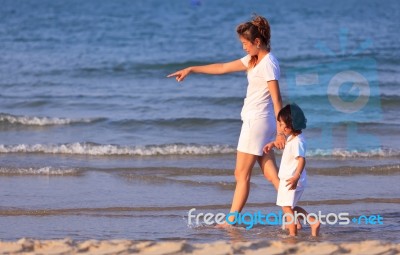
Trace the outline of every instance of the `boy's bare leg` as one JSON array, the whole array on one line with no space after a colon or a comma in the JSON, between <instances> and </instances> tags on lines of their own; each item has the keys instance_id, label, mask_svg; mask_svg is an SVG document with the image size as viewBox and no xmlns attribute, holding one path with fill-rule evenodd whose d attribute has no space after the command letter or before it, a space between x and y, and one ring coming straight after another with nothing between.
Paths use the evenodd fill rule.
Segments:
<instances>
[{"instance_id":1,"label":"boy's bare leg","mask_svg":"<svg viewBox=\"0 0 400 255\"><path fill-rule=\"evenodd\" d=\"M301 230L302 228L301 221L303 220L304 221L302 217L300 215L297 219L296 224L297 230ZM283 226L283 229L287 229L287 226Z\"/></svg>"},{"instance_id":2,"label":"boy's bare leg","mask_svg":"<svg viewBox=\"0 0 400 255\"><path fill-rule=\"evenodd\" d=\"M302 228L302 220L304 222L303 216L302 218L300 215L297 219L296 225L297 229L297 230L301 230Z\"/></svg>"},{"instance_id":3,"label":"boy's bare leg","mask_svg":"<svg viewBox=\"0 0 400 255\"><path fill-rule=\"evenodd\" d=\"M301 213L306 216L309 220L309 222L311 229L311 235L313 236L317 236L319 235L320 225L320 221L316 218L312 216L311 217L307 217L308 213L302 208L298 206L297 205L294 209L297 213Z\"/></svg>"},{"instance_id":4,"label":"boy's bare leg","mask_svg":"<svg viewBox=\"0 0 400 255\"><path fill-rule=\"evenodd\" d=\"M285 229L286 227L289 231L289 235L292 236L297 236L297 228L295 222L294 216L294 212L291 206L283 206L282 209L284 213L285 215L286 213L285 220ZM286 223L287 220L290 223Z\"/></svg>"}]
</instances>

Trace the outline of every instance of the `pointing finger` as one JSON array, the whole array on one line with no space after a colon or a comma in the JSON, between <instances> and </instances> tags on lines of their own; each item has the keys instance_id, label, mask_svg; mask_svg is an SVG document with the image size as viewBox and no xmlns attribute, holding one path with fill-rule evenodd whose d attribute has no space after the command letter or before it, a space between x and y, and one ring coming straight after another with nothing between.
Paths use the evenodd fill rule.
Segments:
<instances>
[{"instance_id":1,"label":"pointing finger","mask_svg":"<svg viewBox=\"0 0 400 255\"><path fill-rule=\"evenodd\" d=\"M176 72L168 75L167 76L168 78L174 76L178 75L177 74Z\"/></svg>"}]
</instances>

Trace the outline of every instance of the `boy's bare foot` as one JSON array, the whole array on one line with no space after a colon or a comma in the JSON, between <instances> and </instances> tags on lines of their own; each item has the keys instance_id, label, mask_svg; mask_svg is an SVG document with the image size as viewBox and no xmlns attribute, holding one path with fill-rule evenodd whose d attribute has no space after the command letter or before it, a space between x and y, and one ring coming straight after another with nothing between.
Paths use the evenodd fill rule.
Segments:
<instances>
[{"instance_id":1,"label":"boy's bare foot","mask_svg":"<svg viewBox=\"0 0 400 255\"><path fill-rule=\"evenodd\" d=\"M301 222L301 218L299 219L298 217L296 224L296 226L297 230L301 230L302 228ZM282 230L284 230L288 229L288 226L285 224L282 225Z\"/></svg>"},{"instance_id":2,"label":"boy's bare foot","mask_svg":"<svg viewBox=\"0 0 400 255\"><path fill-rule=\"evenodd\" d=\"M318 220L317 222L313 222L313 224L310 224L311 230L311 235L315 237L319 235L320 226L320 222Z\"/></svg>"},{"instance_id":3,"label":"boy's bare foot","mask_svg":"<svg viewBox=\"0 0 400 255\"><path fill-rule=\"evenodd\" d=\"M302 229L302 225L299 223L297 223L296 226L297 230L301 230ZM286 225L282 225L282 230L284 230L288 229L288 226Z\"/></svg>"}]
</instances>

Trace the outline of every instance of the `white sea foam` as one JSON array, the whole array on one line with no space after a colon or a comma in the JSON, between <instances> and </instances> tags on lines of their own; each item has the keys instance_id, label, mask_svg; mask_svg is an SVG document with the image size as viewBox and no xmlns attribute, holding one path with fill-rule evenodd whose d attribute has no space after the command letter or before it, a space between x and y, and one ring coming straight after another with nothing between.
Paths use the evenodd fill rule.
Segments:
<instances>
[{"instance_id":1,"label":"white sea foam","mask_svg":"<svg viewBox=\"0 0 400 255\"><path fill-rule=\"evenodd\" d=\"M366 151L353 150L341 149L338 148L334 149L319 149L309 150L307 153L308 156L313 157L328 157L351 158L359 158L380 157L393 157L400 156L400 151L392 149L383 149L381 148L373 149Z\"/></svg>"},{"instance_id":2,"label":"white sea foam","mask_svg":"<svg viewBox=\"0 0 400 255\"><path fill-rule=\"evenodd\" d=\"M73 175L78 174L79 171L76 169L66 169L50 167L34 168L13 168L1 167L0 170L0 175Z\"/></svg>"},{"instance_id":3,"label":"white sea foam","mask_svg":"<svg viewBox=\"0 0 400 255\"><path fill-rule=\"evenodd\" d=\"M57 154L74 154L81 155L104 156L117 156L121 155L146 156L169 155L203 155L226 154L231 154L236 153L236 149L234 146L224 145L209 145L187 144L148 145L146 146L134 146L106 145L91 143L71 143L67 144L38 144L30 145L26 144L10 145L0 145L0 153L34 153ZM352 158L383 157L393 157L400 156L400 151L391 149L375 149L367 151L363 151L340 149L325 150L319 149L308 150L307 155L309 157L329 157ZM280 154L282 152L276 151Z\"/></svg>"},{"instance_id":4,"label":"white sea foam","mask_svg":"<svg viewBox=\"0 0 400 255\"><path fill-rule=\"evenodd\" d=\"M100 119L90 118L75 119L63 118L42 117L30 116L23 116L13 115L2 113L0 113L0 123L4 122L12 124L26 125L33 126L59 125L66 125L74 123L89 123L95 121Z\"/></svg>"},{"instance_id":5,"label":"white sea foam","mask_svg":"<svg viewBox=\"0 0 400 255\"><path fill-rule=\"evenodd\" d=\"M134 155L141 156L164 155L199 155L222 154L233 153L237 150L234 147L225 145L191 145L179 144L163 145L141 146L129 146L107 145L102 145L90 143L70 143L72 144L50 145L37 144L33 145L22 144L16 145L0 145L0 153L35 153L58 154L68 154L91 155L97 156L116 155Z\"/></svg>"}]
</instances>

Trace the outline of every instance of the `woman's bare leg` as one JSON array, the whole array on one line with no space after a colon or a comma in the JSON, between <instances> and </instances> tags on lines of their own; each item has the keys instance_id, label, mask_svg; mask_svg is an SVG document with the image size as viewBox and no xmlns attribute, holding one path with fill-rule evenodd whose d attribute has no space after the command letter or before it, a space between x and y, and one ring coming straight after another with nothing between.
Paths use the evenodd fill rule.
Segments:
<instances>
[{"instance_id":1,"label":"woman's bare leg","mask_svg":"<svg viewBox=\"0 0 400 255\"><path fill-rule=\"evenodd\" d=\"M237 158L235 170L235 175L236 185L234 195L230 212L234 212L236 211L240 212L243 208L247 200L249 194L250 186L250 181L252 169L258 156L254 155L245 153L237 151Z\"/></svg>"},{"instance_id":2,"label":"woman's bare leg","mask_svg":"<svg viewBox=\"0 0 400 255\"><path fill-rule=\"evenodd\" d=\"M236 162L235 173L236 185L231 207L230 212L241 212L247 200L249 194L250 186L250 180L253 167L258 156L250 154L237 151L237 157ZM229 217L229 221L234 221L234 216Z\"/></svg>"},{"instance_id":3,"label":"woman's bare leg","mask_svg":"<svg viewBox=\"0 0 400 255\"><path fill-rule=\"evenodd\" d=\"M262 155L264 156L259 156L257 160L261 168L265 178L273 184L276 190L278 190L279 185L278 170L276 163L275 156L273 151L272 151L267 154Z\"/></svg>"}]
</instances>

